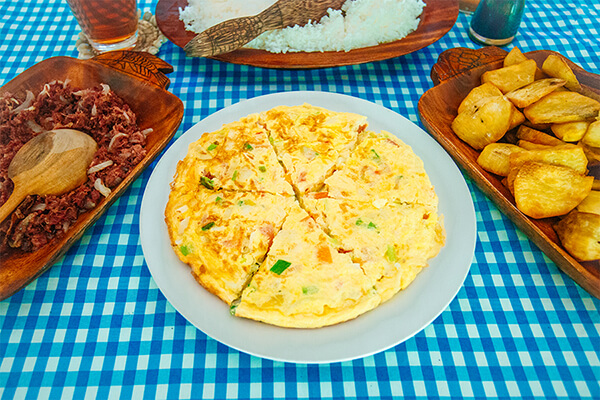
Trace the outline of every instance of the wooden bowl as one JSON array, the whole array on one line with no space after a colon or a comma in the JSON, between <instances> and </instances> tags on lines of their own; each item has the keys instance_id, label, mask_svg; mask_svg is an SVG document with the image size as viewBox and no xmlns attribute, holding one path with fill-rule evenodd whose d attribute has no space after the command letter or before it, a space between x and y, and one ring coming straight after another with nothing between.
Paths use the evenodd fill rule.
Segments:
<instances>
[{"instance_id":1,"label":"wooden bowl","mask_svg":"<svg viewBox=\"0 0 600 400\"><path fill-rule=\"evenodd\" d=\"M213 59L225 62L269 68L285 68L292 69L332 67L378 61L400 56L419 50L435 42L445 35L454 25L458 16L458 0L424 0L426 5L421 16L421 22L416 30L402 39L397 41L364 48L356 49L346 52L321 52L271 53L264 50L248 49L244 48L228 53L212 57ZM188 0L159 0L156 9L156 18L158 26L165 36L175 44L182 48L197 34L186 30L184 24L179 18L179 8L185 8L188 4Z\"/></svg>"},{"instance_id":2,"label":"wooden bowl","mask_svg":"<svg viewBox=\"0 0 600 400\"><path fill-rule=\"evenodd\" d=\"M497 176L482 169L477 162L479 153L457 137L451 129L451 124L457 113L458 105L474 87L480 85L480 77L485 71L501 67L507 52L497 47L487 47L477 50L462 48L449 49L441 54L432 69L431 76L435 86L424 94L419 101L418 107L422 123L487 196L564 272L588 292L600 299L600 265L598 261L580 263L565 251L552 227L558 218L532 219L519 211L512 195ZM570 65L581 83L592 95L600 95L600 75L590 73L569 61ZM540 67L548 55L557 53L545 49L524 54L529 58L534 59Z\"/></svg>"},{"instance_id":3,"label":"wooden bowl","mask_svg":"<svg viewBox=\"0 0 600 400\"><path fill-rule=\"evenodd\" d=\"M46 83L55 80L70 80L74 87L85 88L97 86L101 83L108 84L114 92L127 102L136 115L140 129L153 128L153 132L147 136L147 155L111 193L111 194L92 210L79 216L76 222L63 237L55 239L45 246L34 252L25 252L18 250L12 250L5 254L0 255L0 300L5 299L18 291L45 271L58 260L124 191L159 154L174 135L183 117L183 103L177 97L165 90L170 82L164 73L172 72L172 67L158 58L147 53L125 51L108 53L90 60L84 61L66 57L54 57L43 61L28 69L0 88L0 93L9 92L19 98L25 99L27 89L38 94Z\"/></svg>"}]
</instances>

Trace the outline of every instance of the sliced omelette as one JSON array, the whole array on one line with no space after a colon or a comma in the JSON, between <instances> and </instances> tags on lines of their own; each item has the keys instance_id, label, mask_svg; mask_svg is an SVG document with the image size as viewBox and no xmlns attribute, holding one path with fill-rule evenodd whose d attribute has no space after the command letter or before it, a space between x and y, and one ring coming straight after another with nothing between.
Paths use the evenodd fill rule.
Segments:
<instances>
[{"instance_id":1,"label":"sliced omelette","mask_svg":"<svg viewBox=\"0 0 600 400\"><path fill-rule=\"evenodd\" d=\"M216 191L201 188L187 195L177 195L177 191L173 191L166 209L166 221L169 231L173 249L180 259L191 266L192 272L197 281L208 290L229 304L239 296L245 284L263 260L276 234L280 230L288 212L296 203L295 197L279 196L267 193Z\"/></svg>"},{"instance_id":2,"label":"sliced omelette","mask_svg":"<svg viewBox=\"0 0 600 400\"><path fill-rule=\"evenodd\" d=\"M345 161L356 145L358 136L367 126L366 118L357 114L349 113L337 113L322 108L305 104L301 106L281 106L262 113L260 117L260 122L266 129L280 161L284 166L289 179L299 193L305 193L319 187L322 183L332 172L336 166Z\"/></svg>"},{"instance_id":3,"label":"sliced omelette","mask_svg":"<svg viewBox=\"0 0 600 400\"><path fill-rule=\"evenodd\" d=\"M233 315L284 327L313 328L339 323L356 317L374 308L408 286L443 246L445 238L438 207L438 199L421 160L408 145L387 132L376 133L367 131L366 117L350 113L339 113L306 104L300 106L282 106L226 124L219 130L207 133L190 145L187 156L178 164L165 214L172 246L179 258L190 266L196 281L230 305Z\"/></svg>"},{"instance_id":4,"label":"sliced omelette","mask_svg":"<svg viewBox=\"0 0 600 400\"><path fill-rule=\"evenodd\" d=\"M338 253L326 235L311 217L301 207L293 207L288 215L282 229L276 236L264 262L242 293L239 303L233 309L235 315L285 327L314 328L333 324L348 320L376 307L381 300L371 281L364 273L359 264L353 262L348 254Z\"/></svg>"},{"instance_id":5,"label":"sliced omelette","mask_svg":"<svg viewBox=\"0 0 600 400\"><path fill-rule=\"evenodd\" d=\"M325 191L329 197L349 199L366 202L371 202L377 200L397 200L404 203L414 203L428 205L437 205L437 198L434 189L424 168L422 160L413 152L412 148L393 135L386 132L377 133L367 132L362 136L359 144L343 166L325 180Z\"/></svg>"},{"instance_id":6,"label":"sliced omelette","mask_svg":"<svg viewBox=\"0 0 600 400\"><path fill-rule=\"evenodd\" d=\"M430 259L437 255L444 241L444 232L435 207L416 204L406 204L396 201L376 205L371 202L362 202L344 199L306 197L303 205L335 242L338 251L349 254L354 261L362 266L366 274L373 282L383 301L387 300L400 290L406 288L423 268L427 266Z\"/></svg>"}]
</instances>

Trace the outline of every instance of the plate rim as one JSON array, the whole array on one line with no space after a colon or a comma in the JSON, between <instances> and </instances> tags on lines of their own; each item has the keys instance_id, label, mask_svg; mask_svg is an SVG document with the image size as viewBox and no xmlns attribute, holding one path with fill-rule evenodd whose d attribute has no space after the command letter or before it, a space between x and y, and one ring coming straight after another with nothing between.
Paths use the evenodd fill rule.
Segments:
<instances>
[{"instance_id":1,"label":"plate rim","mask_svg":"<svg viewBox=\"0 0 600 400\"><path fill-rule=\"evenodd\" d=\"M176 140L158 162L146 186L140 210L140 238L146 264L158 288L173 307L192 325L217 341L241 352L276 361L302 363L326 363L346 361L382 352L407 340L421 331L443 312L461 289L472 264L477 236L477 226L474 206L469 188L456 164L439 144L421 128L398 113L375 103L352 96L330 92L308 91L293 91L272 93L240 101L213 113L190 128ZM458 196L461 207L461 225L468 228L459 241L456 237L452 238L452 249L447 243L430 265L436 264L439 273L443 257L447 255L462 257L458 274L448 282L435 282L442 287L443 296L431 305L425 293L417 292L416 288L424 284L415 285L419 278L431 274L431 266L422 271L408 288L377 308L351 321L315 330L305 329L283 328L231 316L225 303L209 293L194 280L187 265L178 260L171 248L170 241L159 243L172 255L163 255L176 263L176 269L184 268L187 272L187 284L192 281L191 289L194 295L206 302L203 306L217 307L227 313L225 323L232 322L235 329L245 329L253 335L275 332L299 345L303 343L313 345L317 339L336 340L318 344L319 353L303 348L300 352L290 351L291 345L284 349L279 342L270 341L275 348L266 349L251 341L235 340L210 326L206 326L206 316L193 315L198 311L190 311L191 306L185 304L181 283L177 281L177 291L166 285L164 275L160 269L165 262L154 257L160 252L150 238L161 233L148 227L153 227L152 219L160 219L163 226L162 236L165 240L164 207L166 200L158 206L155 202L157 197L156 186L168 177L170 183L176 162L187 154L187 144L198 139L198 133L217 127L233 118L240 118L254 111L252 107L265 111L271 107L267 104L301 104L306 102L319 106L330 104L330 110L352 104L358 109L370 111L377 110L407 124L414 131L418 133L423 146L435 153L435 157L446 158L443 174L451 170L455 178L459 176L459 181L452 184L452 196ZM367 349L357 350L349 345L358 342L354 337L348 337L348 331L364 335L373 333L364 326L373 318L385 332L398 332L382 342L368 344ZM395 320L399 310L405 310L408 305L406 301L398 303L401 294L411 292L410 300L425 300L423 310L413 323L399 325ZM381 317L391 313L390 321ZM444 215L445 220L457 217ZM162 210L161 217L156 216L157 211ZM311 336L311 342L306 341L307 336ZM371 112L364 112L368 119ZM333 348L324 349L326 345Z\"/></svg>"}]
</instances>

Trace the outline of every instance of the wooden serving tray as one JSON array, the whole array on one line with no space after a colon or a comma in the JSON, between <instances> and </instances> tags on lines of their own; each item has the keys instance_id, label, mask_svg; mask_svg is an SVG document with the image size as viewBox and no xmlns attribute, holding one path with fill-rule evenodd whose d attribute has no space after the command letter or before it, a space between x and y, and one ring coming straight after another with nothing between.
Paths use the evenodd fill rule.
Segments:
<instances>
[{"instance_id":1,"label":"wooden serving tray","mask_svg":"<svg viewBox=\"0 0 600 400\"><path fill-rule=\"evenodd\" d=\"M497 47L487 47L477 50L462 48L449 49L441 54L432 69L431 76L435 86L424 94L419 101L418 107L422 123L435 138L488 197L564 272L588 292L600 299L600 262L578 262L564 250L552 226L559 218L532 219L518 210L512 195L497 176L482 169L477 162L479 153L457 137L451 129L451 123L456 116L458 106L472 88L480 85L480 77L485 71L500 68L507 52ZM600 95L600 76L586 71L569 60L569 63L580 82L593 95ZM558 53L547 50L540 50L524 54L529 58L534 59L540 67L548 55Z\"/></svg>"},{"instance_id":2,"label":"wooden serving tray","mask_svg":"<svg viewBox=\"0 0 600 400\"><path fill-rule=\"evenodd\" d=\"M285 68L292 69L332 67L378 61L400 56L419 50L435 42L445 35L454 25L458 16L458 0L424 0L426 5L420 18L421 22L415 31L398 41L365 48L356 49L346 52L323 52L271 53L263 50L249 49L244 48L228 53L212 57L212 59L230 63L269 68ZM184 24L179 18L179 9L188 6L188 0L159 0L156 9L156 18L158 26L165 36L176 45L182 48L197 34L186 30Z\"/></svg>"},{"instance_id":3,"label":"wooden serving tray","mask_svg":"<svg viewBox=\"0 0 600 400\"><path fill-rule=\"evenodd\" d=\"M183 102L166 90L170 82L164 74L174 71L169 64L150 54L130 51L120 51L107 53L85 61L67 57L54 57L43 61L28 69L0 88L0 93L9 92L23 100L26 96L26 91L30 90L36 94L40 92L46 82L70 79L72 86L84 88L97 86L101 83L108 84L112 90L128 103L136 115L140 129L153 128L153 132L147 136L146 156L112 192L93 209L79 216L75 224L69 228L66 234L34 252L25 252L18 250L12 250L5 254L0 255L0 300L6 299L24 287L53 265L83 234L126 189L139 175L160 153L175 134L183 117Z\"/></svg>"}]
</instances>

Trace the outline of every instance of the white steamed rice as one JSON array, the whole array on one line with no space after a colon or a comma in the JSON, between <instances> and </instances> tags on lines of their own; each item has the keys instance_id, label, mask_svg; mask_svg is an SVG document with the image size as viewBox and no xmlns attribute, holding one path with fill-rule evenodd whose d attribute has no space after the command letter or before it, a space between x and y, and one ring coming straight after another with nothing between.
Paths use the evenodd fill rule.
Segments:
<instances>
[{"instance_id":1,"label":"white steamed rice","mask_svg":"<svg viewBox=\"0 0 600 400\"><path fill-rule=\"evenodd\" d=\"M275 53L298 52L347 51L358 48L366 47L398 40L404 37L416 29L420 21L419 17L425 5L422 0L347 0L341 10L329 10L328 14L318 23L310 23L303 27L296 26L264 33L247 45L247 47L266 50ZM188 0L188 6L180 12L180 17L188 30L199 33L216 24L232 18L257 14L273 4L276 0Z\"/></svg>"}]
</instances>

